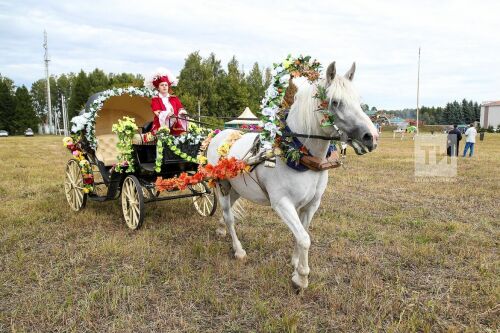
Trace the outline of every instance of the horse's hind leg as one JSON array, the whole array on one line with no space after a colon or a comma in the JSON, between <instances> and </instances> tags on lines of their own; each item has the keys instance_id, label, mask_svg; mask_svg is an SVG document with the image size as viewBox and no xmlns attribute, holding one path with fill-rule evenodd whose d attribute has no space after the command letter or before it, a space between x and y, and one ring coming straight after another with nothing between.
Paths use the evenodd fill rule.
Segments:
<instances>
[{"instance_id":1,"label":"horse's hind leg","mask_svg":"<svg viewBox=\"0 0 500 333\"><path fill-rule=\"evenodd\" d=\"M226 226L226 224L223 217L222 216L218 222L219 225L216 230L217 235L222 236L220 237L225 237L227 233ZM239 194L233 191L228 195L230 198L230 204L232 209L233 215L234 217L235 213L234 205L239 198ZM222 196L219 191L218 194L218 198L222 197ZM236 215L238 218L242 218L238 214L237 212Z\"/></svg>"},{"instance_id":2,"label":"horse's hind leg","mask_svg":"<svg viewBox=\"0 0 500 333\"><path fill-rule=\"evenodd\" d=\"M246 256L246 252L243 248L237 236L235 229L235 218L233 213L232 206L239 196L234 190L230 190L228 194L224 196L218 185L217 189L219 198L219 202L221 206L223 213L223 218L227 228L231 236L232 240L232 244L235 256L238 259L244 259Z\"/></svg>"}]
</instances>

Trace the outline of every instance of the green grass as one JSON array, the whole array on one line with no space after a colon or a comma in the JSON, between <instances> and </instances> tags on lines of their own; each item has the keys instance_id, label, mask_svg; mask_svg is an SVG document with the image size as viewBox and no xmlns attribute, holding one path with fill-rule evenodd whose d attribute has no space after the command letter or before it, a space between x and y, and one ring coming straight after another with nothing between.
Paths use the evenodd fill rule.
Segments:
<instances>
[{"instance_id":1,"label":"green grass","mask_svg":"<svg viewBox=\"0 0 500 333\"><path fill-rule=\"evenodd\" d=\"M414 181L413 141L392 140L392 133L385 133L378 150L360 158L349 149L347 169L330 170L330 183L311 227L310 287L297 295L291 287L290 253L293 247L293 236L271 209L244 202L248 217L236 227L249 259L243 262L233 260L230 239L217 238L215 231L220 212L211 218L199 218L188 199L147 205L144 227L136 232L128 231L122 219L119 201L100 203L88 202L85 210L79 213L70 211L63 193L63 169L70 155L63 147L60 137L10 137L0 139L0 331L87 331L136 332L140 331L199 332L318 332L495 332L499 330L499 250L500 135L488 134L485 141L477 143L475 158L458 160L458 175L455 182L418 183Z\"/></svg>"}]
</instances>

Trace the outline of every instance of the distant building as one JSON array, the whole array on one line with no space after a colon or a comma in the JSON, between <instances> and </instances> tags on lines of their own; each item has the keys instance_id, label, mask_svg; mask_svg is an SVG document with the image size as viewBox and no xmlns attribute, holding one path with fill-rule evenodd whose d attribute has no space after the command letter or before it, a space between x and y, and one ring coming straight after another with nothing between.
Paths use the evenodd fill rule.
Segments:
<instances>
[{"instance_id":1,"label":"distant building","mask_svg":"<svg viewBox=\"0 0 500 333\"><path fill-rule=\"evenodd\" d=\"M500 127L500 101L490 101L488 102L484 102L481 104L480 119L480 127L487 128L491 126L494 128Z\"/></svg>"},{"instance_id":2,"label":"distant building","mask_svg":"<svg viewBox=\"0 0 500 333\"><path fill-rule=\"evenodd\" d=\"M408 122L404 119L399 117L389 118L389 124L394 126L398 126L398 128L405 128L408 126Z\"/></svg>"}]
</instances>

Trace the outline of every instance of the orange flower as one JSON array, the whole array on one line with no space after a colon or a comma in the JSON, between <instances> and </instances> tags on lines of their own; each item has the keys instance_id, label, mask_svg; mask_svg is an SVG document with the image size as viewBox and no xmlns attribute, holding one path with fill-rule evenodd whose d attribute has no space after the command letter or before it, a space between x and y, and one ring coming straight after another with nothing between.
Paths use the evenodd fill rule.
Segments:
<instances>
[{"instance_id":1,"label":"orange flower","mask_svg":"<svg viewBox=\"0 0 500 333\"><path fill-rule=\"evenodd\" d=\"M234 178L244 171L249 171L249 166L244 162L233 157L229 158L230 159L224 158L220 159L216 165L206 164L205 166L199 165L198 172L191 176L186 173L182 173L177 177L167 179L157 178L155 184L157 191L174 190L182 190L186 189L188 185L194 185L207 180L210 187L215 187L215 181Z\"/></svg>"}]
</instances>

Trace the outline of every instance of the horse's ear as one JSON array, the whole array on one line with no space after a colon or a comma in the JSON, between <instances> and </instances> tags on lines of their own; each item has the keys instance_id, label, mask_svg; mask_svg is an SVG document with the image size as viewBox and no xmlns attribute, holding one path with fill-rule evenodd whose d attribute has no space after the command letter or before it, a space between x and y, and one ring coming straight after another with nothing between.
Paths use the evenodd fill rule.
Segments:
<instances>
[{"instance_id":1,"label":"horse's ear","mask_svg":"<svg viewBox=\"0 0 500 333\"><path fill-rule=\"evenodd\" d=\"M350 69L345 75L345 77L351 81L353 80L354 75L356 67L356 65L354 61Z\"/></svg>"},{"instance_id":2,"label":"horse's ear","mask_svg":"<svg viewBox=\"0 0 500 333\"><path fill-rule=\"evenodd\" d=\"M334 78L336 74L336 70L335 61L329 65L327 69L326 74L327 85L329 85Z\"/></svg>"}]
</instances>

